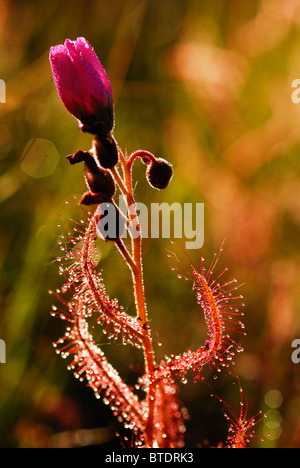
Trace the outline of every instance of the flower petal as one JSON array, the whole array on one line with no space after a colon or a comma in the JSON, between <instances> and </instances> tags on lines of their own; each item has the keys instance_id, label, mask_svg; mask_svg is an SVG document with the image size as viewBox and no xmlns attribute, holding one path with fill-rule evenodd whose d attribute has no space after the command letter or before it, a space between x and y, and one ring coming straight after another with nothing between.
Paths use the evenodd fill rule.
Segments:
<instances>
[{"instance_id":1,"label":"flower petal","mask_svg":"<svg viewBox=\"0 0 300 468\"><path fill-rule=\"evenodd\" d=\"M49 57L54 80L57 91L63 103L69 112L77 118L79 118L78 106L75 101L82 102L83 98L76 71L74 66L67 52L66 48L62 44L57 46L51 47Z\"/></svg>"},{"instance_id":2,"label":"flower petal","mask_svg":"<svg viewBox=\"0 0 300 468\"><path fill-rule=\"evenodd\" d=\"M94 106L99 100L103 107L108 105L107 94L105 88L97 71L83 56L77 48L77 43L66 39L65 44L68 51L69 56L76 71L78 81L86 110L91 114L97 112Z\"/></svg>"},{"instance_id":3,"label":"flower petal","mask_svg":"<svg viewBox=\"0 0 300 468\"><path fill-rule=\"evenodd\" d=\"M90 63L97 72L101 79L101 81L107 93L109 93L112 97L112 90L111 85L105 70L93 48L85 38L79 37L77 40L77 48L81 53L85 60Z\"/></svg>"}]
</instances>

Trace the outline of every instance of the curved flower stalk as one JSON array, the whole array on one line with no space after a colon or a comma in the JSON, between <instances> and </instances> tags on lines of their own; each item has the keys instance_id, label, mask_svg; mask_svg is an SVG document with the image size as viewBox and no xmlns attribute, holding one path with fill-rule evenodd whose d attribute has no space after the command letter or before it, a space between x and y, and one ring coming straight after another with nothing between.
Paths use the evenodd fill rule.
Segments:
<instances>
[{"instance_id":1,"label":"curved flower stalk","mask_svg":"<svg viewBox=\"0 0 300 468\"><path fill-rule=\"evenodd\" d=\"M97 398L103 398L104 403L109 404L114 415L134 432L135 447L175 448L184 446L185 422L189 415L178 397L178 380L185 378L188 369L193 369L195 380L202 379L204 365L220 370L231 365L234 352L241 351L231 334L243 333L243 324L238 318L241 314L238 309L241 298L236 292L236 280L227 282L220 279L226 270L214 278L214 272L220 253L216 255L206 272L203 257L198 270L189 259L189 267L181 261L184 276L192 281L197 300L204 313L208 337L205 343L195 351L189 350L181 355L167 357L157 366L152 340L152 336L144 290L141 229L137 214L133 188L132 166L139 159L146 165L145 178L154 189L162 190L168 187L173 175L172 165L163 158L158 158L147 151L139 150L128 156L121 151L113 135L114 118L111 86L105 71L90 44L83 37L74 41L66 40L64 44L50 48L50 60L55 84L59 95L67 110L77 118L80 130L91 133L93 137L91 148L87 151L80 150L66 157L71 165L82 163L87 190L81 198L76 209L79 219L66 227L66 235L62 236L61 242L64 255L57 260L61 262L60 271L65 277L65 285L55 294L62 307L53 306L52 314L69 323L65 335L55 343L56 350L63 358L71 358L68 368L74 371L76 377L85 381L94 391ZM96 246L97 238L100 244L105 241L113 244L130 269L135 304L135 314L124 310L117 301L108 296L98 265ZM122 343L136 346L143 353L144 369L134 388L130 388L107 359L103 351L95 343L89 327L91 321L113 340L122 339ZM254 420L247 421L241 414L228 439L231 446L243 445L247 441L245 435ZM127 212L121 213L115 202L117 191L125 198ZM126 230L129 236L130 246L125 244L122 237ZM144 398L140 396L142 390Z\"/></svg>"}]
</instances>

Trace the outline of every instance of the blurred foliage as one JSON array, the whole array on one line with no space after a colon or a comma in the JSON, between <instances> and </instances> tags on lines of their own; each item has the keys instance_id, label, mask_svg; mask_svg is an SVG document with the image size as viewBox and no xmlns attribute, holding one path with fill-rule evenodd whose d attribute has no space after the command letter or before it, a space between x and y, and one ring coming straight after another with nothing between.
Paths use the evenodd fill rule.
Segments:
<instances>
[{"instance_id":1,"label":"blurred foliage","mask_svg":"<svg viewBox=\"0 0 300 468\"><path fill-rule=\"evenodd\" d=\"M259 439L253 444L264 447L300 447L300 366L291 362L291 341L300 337L299 296L300 174L300 105L292 103L292 81L300 78L300 9L298 0L210 0L76 0L72 1L0 0L0 78L6 83L6 103L0 104L0 270L0 339L6 340L7 364L0 364L0 441L2 447L74 446L84 439L85 444L114 445L112 425L117 426L111 415L82 383L76 381L52 348L52 342L62 335L63 324L48 315L53 301L47 290L61 287L57 261L60 214L67 219L75 217L73 197L82 193L82 168L70 168L64 157L78 149L89 149L90 137L79 132L74 118L67 113L57 96L48 61L49 47L83 35L93 45L108 73L114 90L116 121L115 135L121 147L129 152L142 148L171 161L175 170L173 181L165 192L157 192L147 186L142 165L135 166L137 200L145 202L205 202L205 258L209 261L225 239L220 265L228 266L231 275L241 283L246 305L244 309L247 335L239 338L246 351L236 358L235 370L240 376L251 415L261 409L269 416L258 428L258 434L271 433L262 443ZM152 326L164 345L157 349L158 357L195 346L203 339L205 329L189 283L176 278L167 256L170 245L167 239L146 239L144 245L146 291ZM226 424L220 405L209 396L211 392L220 395L238 410L239 394L233 376L221 375L217 381L209 377L207 383L182 385L181 396L191 415L187 432L187 447L207 443L214 444L226 437ZM129 274L111 245L100 244L101 263L108 289L130 311L133 305ZM103 344L109 355L127 381L136 378L136 369L127 365L141 362L139 353L127 347ZM196 264L202 252L191 249L190 254ZM103 338L99 332L97 339L101 345Z\"/></svg>"}]
</instances>

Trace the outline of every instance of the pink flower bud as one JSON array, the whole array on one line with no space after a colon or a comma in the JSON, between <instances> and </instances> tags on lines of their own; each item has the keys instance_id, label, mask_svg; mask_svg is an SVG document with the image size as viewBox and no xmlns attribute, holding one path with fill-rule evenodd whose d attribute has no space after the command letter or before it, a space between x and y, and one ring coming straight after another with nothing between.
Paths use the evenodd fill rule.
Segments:
<instances>
[{"instance_id":1,"label":"pink flower bud","mask_svg":"<svg viewBox=\"0 0 300 468\"><path fill-rule=\"evenodd\" d=\"M94 50L85 38L79 37L76 41L66 40L64 44L51 47L49 57L54 80L58 93L67 110L79 120L79 126L81 130L95 134L107 135L111 132L114 122L112 91L108 77Z\"/></svg>"}]
</instances>

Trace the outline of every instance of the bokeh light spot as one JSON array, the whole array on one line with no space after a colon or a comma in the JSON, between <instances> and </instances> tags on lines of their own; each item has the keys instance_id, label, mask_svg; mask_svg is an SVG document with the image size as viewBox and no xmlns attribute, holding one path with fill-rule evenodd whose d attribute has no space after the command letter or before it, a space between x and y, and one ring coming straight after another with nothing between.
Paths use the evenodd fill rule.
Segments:
<instances>
[{"instance_id":1,"label":"bokeh light spot","mask_svg":"<svg viewBox=\"0 0 300 468\"><path fill-rule=\"evenodd\" d=\"M265 401L266 405L273 409L278 408L281 406L283 399L281 392L275 389L272 389L268 391L265 396Z\"/></svg>"},{"instance_id":2,"label":"bokeh light spot","mask_svg":"<svg viewBox=\"0 0 300 468\"><path fill-rule=\"evenodd\" d=\"M49 140L38 138L34 139L31 139L27 144L23 153L22 158L21 167L25 173L32 177L37 179L49 176L53 174L57 166L59 160L59 156L58 152L54 143Z\"/></svg>"}]
</instances>

